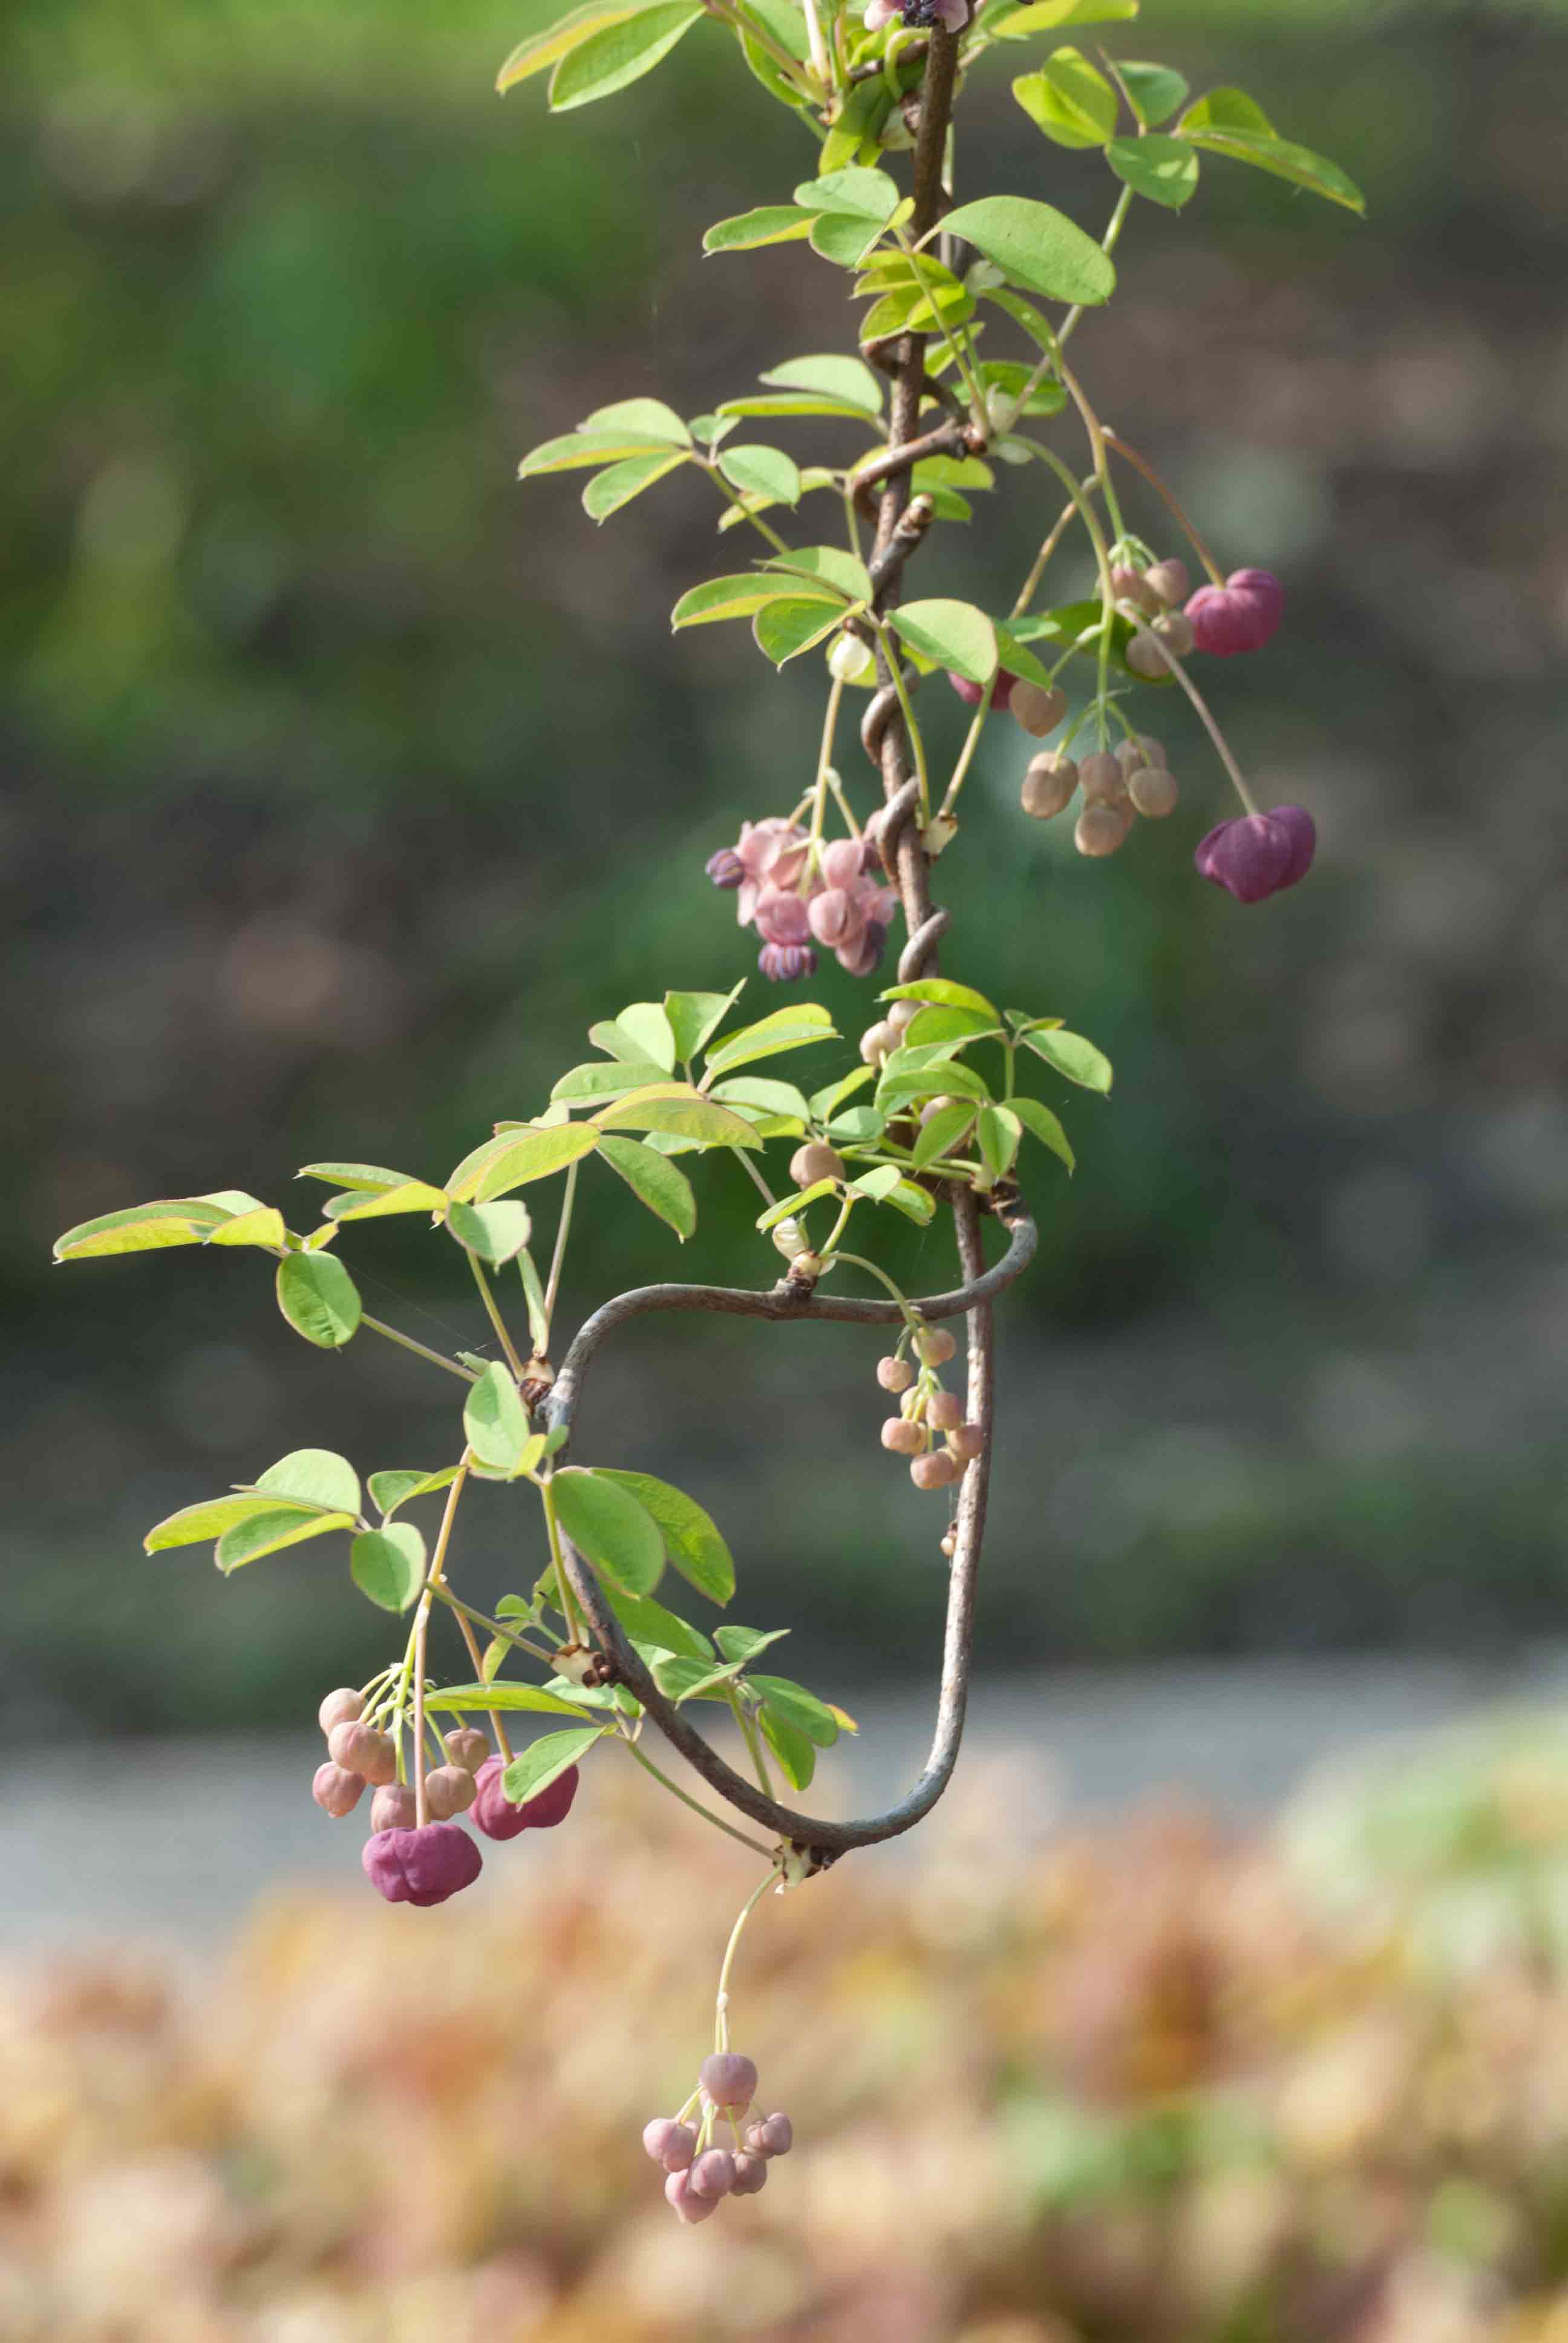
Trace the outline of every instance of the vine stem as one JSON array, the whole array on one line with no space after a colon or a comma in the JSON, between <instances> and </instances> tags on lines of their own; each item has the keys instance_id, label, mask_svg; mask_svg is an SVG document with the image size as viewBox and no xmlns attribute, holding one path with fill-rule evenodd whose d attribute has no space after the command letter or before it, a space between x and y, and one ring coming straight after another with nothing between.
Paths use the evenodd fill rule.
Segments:
<instances>
[{"instance_id":1,"label":"vine stem","mask_svg":"<svg viewBox=\"0 0 1568 2343\"><path fill-rule=\"evenodd\" d=\"M766 1855L771 1852L768 1847L724 1821L684 1791L630 1740L623 1737L621 1744L637 1763L682 1804L726 1835L755 1852Z\"/></svg>"},{"instance_id":2,"label":"vine stem","mask_svg":"<svg viewBox=\"0 0 1568 2343\"><path fill-rule=\"evenodd\" d=\"M1215 586L1223 588L1225 579L1206 544L1182 507L1151 464L1109 427L1103 427L1103 436L1107 444L1138 470L1161 497L1177 521Z\"/></svg>"},{"instance_id":3,"label":"vine stem","mask_svg":"<svg viewBox=\"0 0 1568 2343\"><path fill-rule=\"evenodd\" d=\"M1048 568L1074 518L1081 516L1081 498L1087 498L1096 484L1092 474L1079 484L1079 494L1069 500L1056 524L1045 540L1010 615L1015 620L1026 615Z\"/></svg>"},{"instance_id":4,"label":"vine stem","mask_svg":"<svg viewBox=\"0 0 1568 2343\"><path fill-rule=\"evenodd\" d=\"M728 2013L729 1980L741 1937L753 1911L764 1894L782 1876L782 1865L776 1865L748 1899L734 1925L721 1966L716 1996L715 2032L715 2050L722 2053L729 2048Z\"/></svg>"},{"instance_id":5,"label":"vine stem","mask_svg":"<svg viewBox=\"0 0 1568 2343\"><path fill-rule=\"evenodd\" d=\"M477 1381L477 1373L367 1313L361 1313L360 1324L402 1348L469 1383Z\"/></svg>"},{"instance_id":6,"label":"vine stem","mask_svg":"<svg viewBox=\"0 0 1568 2343\"><path fill-rule=\"evenodd\" d=\"M564 1186L560 1214L544 1298L544 1315L547 1341L558 1297L575 1199L578 1165L575 1159L568 1167Z\"/></svg>"},{"instance_id":7,"label":"vine stem","mask_svg":"<svg viewBox=\"0 0 1568 2343\"><path fill-rule=\"evenodd\" d=\"M526 1371L516 1349L477 1254L469 1250L467 1256L487 1314L499 1341L508 1365L516 1381L520 1384L525 1379Z\"/></svg>"},{"instance_id":8,"label":"vine stem","mask_svg":"<svg viewBox=\"0 0 1568 2343\"><path fill-rule=\"evenodd\" d=\"M413 1729L417 1826L423 1828L428 1820L424 1746L426 1662L429 1616L435 1592L443 1580L447 1556L457 1509L471 1462L471 1452L466 1448L449 1491L434 1554L421 1594L412 1639L414 1711Z\"/></svg>"}]
</instances>

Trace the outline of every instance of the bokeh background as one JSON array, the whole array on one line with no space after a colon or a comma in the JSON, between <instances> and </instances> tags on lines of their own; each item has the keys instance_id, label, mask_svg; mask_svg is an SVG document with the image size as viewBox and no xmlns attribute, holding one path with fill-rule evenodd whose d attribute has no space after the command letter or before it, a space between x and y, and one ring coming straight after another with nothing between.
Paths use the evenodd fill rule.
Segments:
<instances>
[{"instance_id":1,"label":"bokeh background","mask_svg":"<svg viewBox=\"0 0 1568 2343\"><path fill-rule=\"evenodd\" d=\"M1218 696L1264 798L1305 803L1323 840L1312 884L1242 912L1192 877L1189 848L1226 809L1220 774L1179 714L1180 820L1087 867L1015 809L1026 750L1005 728L987 745L963 848L942 870L966 973L1006 1000L1061 1014L1111 1052L1110 1103L1063 1107L1081 1158L1039 1182L1040 1261L1009 1300L1000 1465L980 1633L980 1780L950 1872L868 1866L870 1882L828 1884L844 1940L825 1953L808 1931L769 1954L779 1966L769 2061L891 2196L860 2237L819 2167L811 2201L834 2243L818 2292L779 2289L802 2217L780 2178L767 2246L668 2282L596 2258L631 2173L550 2085L574 2150L539 2197L542 2144L498 2098L511 2177L480 2152L454 2046L503 2026L513 2085L538 2044L577 2037L564 1966L619 1989L608 1877L652 1862L609 1796L524 1902L558 1951L546 1976L497 2001L492 1965L523 1959L528 1926L498 1889L472 1937L437 1920L419 1949L368 1919L307 1904L256 1924L235 1971L199 1990L109 1967L51 1988L25 1963L0 2038L28 2117L0 2161L0 2332L172 2336L167 2271L208 2275L177 2331L206 2343L381 2333L577 2335L650 2287L729 2333L738 2298L779 2333L999 2342L1176 2334L1562 2339L1548 2298L1564 2264L1557 2117L1539 2077L1562 2073L1553 1885L1563 1808L1555 1738L1490 1739L1340 1795L1332 1860L1259 1811L1324 1747L1545 1676L1564 1594L1568 6L1502 0L1152 0L1117 46L1253 89L1290 136L1336 156L1366 187L1367 224L1219 161L1180 217L1142 208L1123 247L1121 302L1078 346L1101 409L1178 486L1229 566L1262 562L1288 576L1287 633ZM265 1272L240 1257L47 1266L56 1231L125 1201L241 1184L270 1198L302 1161L367 1159L439 1174L501 1115L533 1111L593 1020L668 984L723 989L747 970L727 904L699 881L740 817L785 809L799 791L819 697L799 669L776 682L739 628L669 638L668 610L723 564L711 512L666 482L599 532L571 480L515 481L516 460L596 405L635 391L685 410L746 390L763 367L849 340L826 268L801 247L704 262L702 228L789 188L809 158L799 131L700 32L655 82L548 123L538 87L490 95L538 0L14 0L1 155L0 879L5 889L1 1922L19 1945L70 1934L75 1959L127 1911L209 1946L213 1929L292 1865L330 1868L293 1740L324 1686L379 1664L383 1629L315 1548L221 1584L196 1555L147 1562L147 1523L308 1441L365 1467L436 1461L450 1445L450 1404L416 1363L357 1342L343 1359L307 1351L275 1317ZM876 1344L816 1332L662 1325L605 1360L584 1431L592 1453L668 1473L731 1531L746 1593L737 1607L789 1624L796 1672L875 1723L890 1783L918 1733L942 1600L941 1560L924 1507L874 1454ZM485 1346L449 1248L367 1232L355 1254L371 1307L444 1347ZM991 70L971 118L989 179L1103 216L1101 166L1041 143ZM307 2142L323 2077L358 2077L402 2036L379 2137L430 2143L431 2168L374 2170L360 2227L361 2138L334 2134L323 2209ZM685 1258L619 1192L595 1197L567 1282L571 1316ZM1042 514L1022 495L943 535L943 579L993 602L1030 555ZM769 1275L748 1191L709 1179L698 1242L719 1277ZM705 1858L678 1832L646 1882L648 1926L689 1950ZM1329 2085L1306 2172L1272 2096L1318 2058L1366 2088L1347 2115ZM1183 1782L1227 1819L1161 1810L1075 1839L1085 1802L1109 1807ZM1092 2254L1122 2276L1079 2291L1052 2193L1087 2188ZM276 2137L246 2064L300 2030L288 2122ZM533 1565L478 1508L467 1570L493 1596ZM196 2241L95 2276L92 2239L140 2230ZM681 2056L597 2013L640 2088ZM1371 1851L1363 1901L1317 1896L1352 1839ZM1019 1841L994 1874L973 1852L985 1811ZM853 1032L866 995L833 970L816 981ZM387 2209L406 2187L440 2199L427 2236ZM910 2258L940 2201L963 2251ZM914 1284L947 1265L911 1235L901 1255ZM369 2014L317 1982L347 1965ZM802 2009L836 2013L806 2056Z\"/></svg>"}]
</instances>

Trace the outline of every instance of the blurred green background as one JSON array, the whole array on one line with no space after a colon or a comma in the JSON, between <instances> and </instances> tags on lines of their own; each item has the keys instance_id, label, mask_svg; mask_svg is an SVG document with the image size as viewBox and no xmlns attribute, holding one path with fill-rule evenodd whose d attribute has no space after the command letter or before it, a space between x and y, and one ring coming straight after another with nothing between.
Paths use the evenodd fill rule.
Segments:
<instances>
[{"instance_id":1,"label":"blurred green background","mask_svg":"<svg viewBox=\"0 0 1568 2343\"><path fill-rule=\"evenodd\" d=\"M118 1203L239 1183L276 1199L300 1161L347 1155L439 1174L501 1115L533 1112L592 1019L671 984L727 989L751 959L700 867L742 818L788 809L814 749L821 696L803 667L776 680L739 628L669 637L669 603L735 552L694 490L668 482L597 532L568 479L517 485L517 457L608 398L647 391L695 413L787 357L850 342L840 281L802 246L703 262L706 224L789 192L811 150L704 28L646 85L551 123L536 84L498 103L489 82L538 6L394 0L18 0L5 88L0 755L9 1042L0 1425L7 1544L0 1712L16 1732L297 1722L385 1640L341 1573L311 1548L222 1584L197 1557L142 1558L148 1523L308 1442L374 1468L452 1453L441 1379L366 1340L328 1359L286 1332L256 1262L189 1256L48 1269L57 1230ZM1036 1176L1042 1258L1005 1313L1003 1436L980 1649L992 1663L1395 1645L1470 1651L1559 1629L1565 1580L1561 1385L1567 1344L1563 742L1568 632L1568 9L1153 0L1118 46L1253 90L1288 135L1339 158L1369 193L1369 225L1216 161L1182 216L1139 207L1117 307L1085 326L1078 360L1103 413L1166 469L1229 566L1263 562L1290 580L1291 624L1267 659L1215 670L1219 702L1264 799L1307 803L1324 840L1310 886L1249 912L1196 881L1190 848L1229 809L1214 761L1178 715L1162 723L1186 788L1179 820L1093 867L1016 812L1022 737L997 727L940 891L957 914L953 971L1094 1035L1117 1061L1114 1100L1063 1099L1081 1171ZM739 1549L742 1618L799 1626L799 1670L930 1669L943 1590L933 1516L875 1453L874 1341L844 1332L662 1323L604 1362L583 1428L585 1454L668 1473L711 1504ZM568 1276L568 1317L650 1275L769 1278L745 1184L722 1166L687 1255L605 1182ZM1101 222L1103 166L1041 142L993 65L975 76L959 166ZM447 1348L483 1338L454 1252L400 1223L359 1241L368 1306ZM923 590L997 595L1027 565L1050 499L1020 490L926 556ZM536 1564L500 1506L474 1509L472 1583L493 1594ZM832 970L811 988L856 1032L869 995ZM945 1259L910 1237L900 1258L914 1283L946 1281ZM830 424L782 439L825 455Z\"/></svg>"}]
</instances>

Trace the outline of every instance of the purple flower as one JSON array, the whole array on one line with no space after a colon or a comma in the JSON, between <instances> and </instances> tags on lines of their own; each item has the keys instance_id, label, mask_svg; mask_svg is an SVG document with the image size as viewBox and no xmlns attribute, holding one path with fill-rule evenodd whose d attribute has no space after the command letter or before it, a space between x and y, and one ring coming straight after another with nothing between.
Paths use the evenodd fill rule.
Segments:
<instances>
[{"instance_id":1,"label":"purple flower","mask_svg":"<svg viewBox=\"0 0 1568 2343\"><path fill-rule=\"evenodd\" d=\"M778 945L765 944L759 955L759 970L771 982L795 981L812 975L818 964L816 952L804 945Z\"/></svg>"},{"instance_id":2,"label":"purple flower","mask_svg":"<svg viewBox=\"0 0 1568 2343\"><path fill-rule=\"evenodd\" d=\"M557 1826L568 1814L579 1783L577 1766L569 1767L534 1798L518 1805L507 1798L503 1785L505 1763L499 1756L492 1756L477 1770L476 1796L469 1812L473 1824L494 1840L509 1840L528 1828Z\"/></svg>"},{"instance_id":3,"label":"purple flower","mask_svg":"<svg viewBox=\"0 0 1568 2343\"><path fill-rule=\"evenodd\" d=\"M840 965L852 976L864 977L873 972L879 963L886 943L888 930L886 924L874 920L868 922L856 945L839 948L836 954Z\"/></svg>"},{"instance_id":4,"label":"purple flower","mask_svg":"<svg viewBox=\"0 0 1568 2343\"><path fill-rule=\"evenodd\" d=\"M769 884L759 896L754 915L758 932L765 944L785 946L804 944L809 940L810 929L807 902L798 894Z\"/></svg>"},{"instance_id":5,"label":"purple flower","mask_svg":"<svg viewBox=\"0 0 1568 2343\"><path fill-rule=\"evenodd\" d=\"M1246 904L1259 901L1297 884L1312 868L1316 844L1315 828L1309 813L1300 807L1287 806L1269 813L1232 819L1219 825L1202 840L1193 858L1200 874Z\"/></svg>"},{"instance_id":6,"label":"purple flower","mask_svg":"<svg viewBox=\"0 0 1568 2343\"><path fill-rule=\"evenodd\" d=\"M743 882L747 874L745 866L735 848L723 848L715 852L705 864L706 874L715 886L724 890L738 889Z\"/></svg>"},{"instance_id":7,"label":"purple flower","mask_svg":"<svg viewBox=\"0 0 1568 2343\"><path fill-rule=\"evenodd\" d=\"M453 1822L435 1822L420 1827L383 1830L367 1840L361 1862L367 1877L387 1901L427 1907L440 1904L475 1881L482 1869L482 1855L471 1837Z\"/></svg>"},{"instance_id":8,"label":"purple flower","mask_svg":"<svg viewBox=\"0 0 1568 2343\"><path fill-rule=\"evenodd\" d=\"M819 942L836 950L853 950L858 944L868 918L859 896L840 888L831 887L813 897L808 908L810 931Z\"/></svg>"},{"instance_id":9,"label":"purple flower","mask_svg":"<svg viewBox=\"0 0 1568 2343\"><path fill-rule=\"evenodd\" d=\"M1250 568L1232 573L1223 588L1211 585L1199 589L1187 603L1186 615L1193 626L1195 649L1217 657L1232 657L1263 649L1277 632L1283 616L1284 590L1278 578L1265 570Z\"/></svg>"}]
</instances>

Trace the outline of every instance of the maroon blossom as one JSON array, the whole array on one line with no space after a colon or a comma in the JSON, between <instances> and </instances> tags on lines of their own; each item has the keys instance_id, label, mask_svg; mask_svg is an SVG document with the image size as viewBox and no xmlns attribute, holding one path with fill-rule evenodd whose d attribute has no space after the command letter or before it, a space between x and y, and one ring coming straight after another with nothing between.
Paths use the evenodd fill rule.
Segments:
<instances>
[{"instance_id":1,"label":"maroon blossom","mask_svg":"<svg viewBox=\"0 0 1568 2343\"><path fill-rule=\"evenodd\" d=\"M509 1840L527 1829L554 1827L565 1819L576 1796L579 1775L576 1765L568 1768L534 1798L517 1805L507 1797L503 1785L505 1761L494 1755L480 1767L476 1777L476 1794L469 1814L475 1825L494 1840Z\"/></svg>"},{"instance_id":2,"label":"maroon blossom","mask_svg":"<svg viewBox=\"0 0 1568 2343\"><path fill-rule=\"evenodd\" d=\"M1019 677L1001 668L997 673L991 693L990 706L995 711L1006 711ZM977 708L985 695L983 687L951 670L948 672L948 681L966 705Z\"/></svg>"},{"instance_id":3,"label":"maroon blossom","mask_svg":"<svg viewBox=\"0 0 1568 2343\"><path fill-rule=\"evenodd\" d=\"M1273 639L1282 620L1285 591L1277 578L1263 569L1249 568L1232 573L1223 587L1206 586L1194 594L1186 605L1186 614L1193 628L1195 649L1219 657L1232 657L1261 649Z\"/></svg>"},{"instance_id":4,"label":"maroon blossom","mask_svg":"<svg viewBox=\"0 0 1568 2343\"><path fill-rule=\"evenodd\" d=\"M361 1861L367 1877L387 1901L427 1907L440 1904L475 1881L482 1869L482 1854L468 1835L453 1822L434 1822L421 1827L385 1830L367 1839Z\"/></svg>"},{"instance_id":5,"label":"maroon blossom","mask_svg":"<svg viewBox=\"0 0 1568 2343\"><path fill-rule=\"evenodd\" d=\"M814 974L818 964L817 953L806 946L784 946L766 944L759 954L758 963L760 973L771 982L796 981Z\"/></svg>"},{"instance_id":6,"label":"maroon blossom","mask_svg":"<svg viewBox=\"0 0 1568 2343\"><path fill-rule=\"evenodd\" d=\"M1312 867L1317 840L1312 816L1300 807L1287 806L1271 812L1233 819L1220 824L1202 840L1193 859L1201 876L1226 890L1240 902L1255 903L1297 884Z\"/></svg>"}]
</instances>

